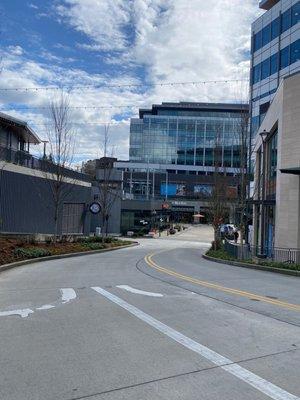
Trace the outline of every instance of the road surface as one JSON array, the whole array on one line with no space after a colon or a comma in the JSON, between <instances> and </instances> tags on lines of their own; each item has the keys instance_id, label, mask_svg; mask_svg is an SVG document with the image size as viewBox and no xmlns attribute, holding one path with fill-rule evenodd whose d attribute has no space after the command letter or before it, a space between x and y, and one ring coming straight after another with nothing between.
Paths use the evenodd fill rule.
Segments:
<instances>
[{"instance_id":1,"label":"road surface","mask_svg":"<svg viewBox=\"0 0 300 400\"><path fill-rule=\"evenodd\" d=\"M211 239L211 231L206 227L194 227L175 237L140 240L140 246L107 253L37 263L4 272L0 276L0 400L77 400L81 399L102 400L130 399L215 400L300 400L300 278L212 263L201 258Z\"/></svg>"}]
</instances>

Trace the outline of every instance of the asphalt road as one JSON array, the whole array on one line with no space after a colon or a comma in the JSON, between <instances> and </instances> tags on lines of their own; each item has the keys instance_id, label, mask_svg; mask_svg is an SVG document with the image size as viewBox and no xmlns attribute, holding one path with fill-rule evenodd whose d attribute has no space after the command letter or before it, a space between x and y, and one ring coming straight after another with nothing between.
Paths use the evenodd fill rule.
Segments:
<instances>
[{"instance_id":1,"label":"asphalt road","mask_svg":"<svg viewBox=\"0 0 300 400\"><path fill-rule=\"evenodd\" d=\"M212 263L200 258L211 239L211 231L205 227L197 227L175 237L141 240L140 246L111 252L32 264L1 273L0 280L0 400L73 400L77 399L106 400L126 399L253 400L300 400L300 278Z\"/></svg>"}]
</instances>

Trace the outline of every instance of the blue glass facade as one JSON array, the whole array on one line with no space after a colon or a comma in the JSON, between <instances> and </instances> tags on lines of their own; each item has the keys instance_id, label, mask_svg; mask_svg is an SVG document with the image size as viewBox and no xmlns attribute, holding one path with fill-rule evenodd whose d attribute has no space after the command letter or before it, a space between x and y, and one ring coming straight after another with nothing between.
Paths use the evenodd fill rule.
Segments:
<instances>
[{"instance_id":1,"label":"blue glass facade","mask_svg":"<svg viewBox=\"0 0 300 400\"><path fill-rule=\"evenodd\" d=\"M186 103L189 105L186 110L180 103L174 103L173 108L161 105L157 110L154 105L152 110L143 111L138 119L131 119L130 136L130 161L136 162L210 167L214 165L214 149L217 142L222 148L222 166L231 168L240 167L240 149L239 144L241 127L248 115L248 106L242 105L233 105L232 108L227 104L211 110L208 105L198 106L199 110L189 110L194 103Z\"/></svg>"},{"instance_id":2,"label":"blue glass facade","mask_svg":"<svg viewBox=\"0 0 300 400\"><path fill-rule=\"evenodd\" d=\"M279 0L277 1L266 1L261 3L261 8L268 10L256 20L252 25L251 75L250 78L250 93L251 133L254 137L262 121L282 79L300 70L300 0Z\"/></svg>"},{"instance_id":3,"label":"blue glass facade","mask_svg":"<svg viewBox=\"0 0 300 400\"><path fill-rule=\"evenodd\" d=\"M256 33L253 38L253 50L254 52L260 49L269 43L290 28L297 24L300 20L300 1L284 12L261 30Z\"/></svg>"},{"instance_id":4,"label":"blue glass facade","mask_svg":"<svg viewBox=\"0 0 300 400\"><path fill-rule=\"evenodd\" d=\"M273 55L262 62L254 66L252 70L252 80L253 84L257 83L262 80L272 75L282 69L283 69L300 60L300 39L282 49L280 52Z\"/></svg>"}]
</instances>

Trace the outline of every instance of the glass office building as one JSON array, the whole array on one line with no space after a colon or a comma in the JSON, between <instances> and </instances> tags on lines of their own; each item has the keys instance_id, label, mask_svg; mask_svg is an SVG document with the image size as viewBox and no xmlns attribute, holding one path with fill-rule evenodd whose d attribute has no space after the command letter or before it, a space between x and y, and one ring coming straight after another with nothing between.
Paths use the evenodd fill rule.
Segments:
<instances>
[{"instance_id":1,"label":"glass office building","mask_svg":"<svg viewBox=\"0 0 300 400\"><path fill-rule=\"evenodd\" d=\"M273 98L281 80L285 76L291 75L300 70L300 0L262 0L259 7L267 11L252 24L251 70L250 99L251 127L252 136L255 136Z\"/></svg>"},{"instance_id":2,"label":"glass office building","mask_svg":"<svg viewBox=\"0 0 300 400\"><path fill-rule=\"evenodd\" d=\"M178 103L163 103L159 105L153 105L151 109L140 109L139 118L131 119L130 134L130 161L138 163L165 164L173 167L186 166L186 170L193 166L193 170L205 171L210 169L214 164L214 155L216 146L221 149L220 166L229 170L240 167L240 132L248 117L248 105L242 104L222 104L188 103L182 102Z\"/></svg>"}]
</instances>

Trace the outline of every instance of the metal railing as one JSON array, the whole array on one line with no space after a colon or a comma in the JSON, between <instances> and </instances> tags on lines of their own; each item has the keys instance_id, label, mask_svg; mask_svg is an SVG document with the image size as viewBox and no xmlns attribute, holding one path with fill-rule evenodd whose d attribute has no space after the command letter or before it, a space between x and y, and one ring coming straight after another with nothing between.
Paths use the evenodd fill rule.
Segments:
<instances>
[{"instance_id":1,"label":"metal railing","mask_svg":"<svg viewBox=\"0 0 300 400\"><path fill-rule=\"evenodd\" d=\"M32 169L54 174L57 172L58 168L62 168L63 175L69 178L89 182L92 180L88 175L68 168L63 168L52 162L44 159L35 157L25 151L19 150L15 150L8 148L0 146L0 161L3 161L7 163L11 163Z\"/></svg>"},{"instance_id":2,"label":"metal railing","mask_svg":"<svg viewBox=\"0 0 300 400\"><path fill-rule=\"evenodd\" d=\"M244 245L238 244L225 240L224 248L228 254L235 258L242 260L247 260L252 259L256 257L260 259L264 259L267 261L277 262L289 264L300 264L300 248L285 248L273 247L271 248L267 247L261 248L261 246L252 246L245 244Z\"/></svg>"}]
</instances>

